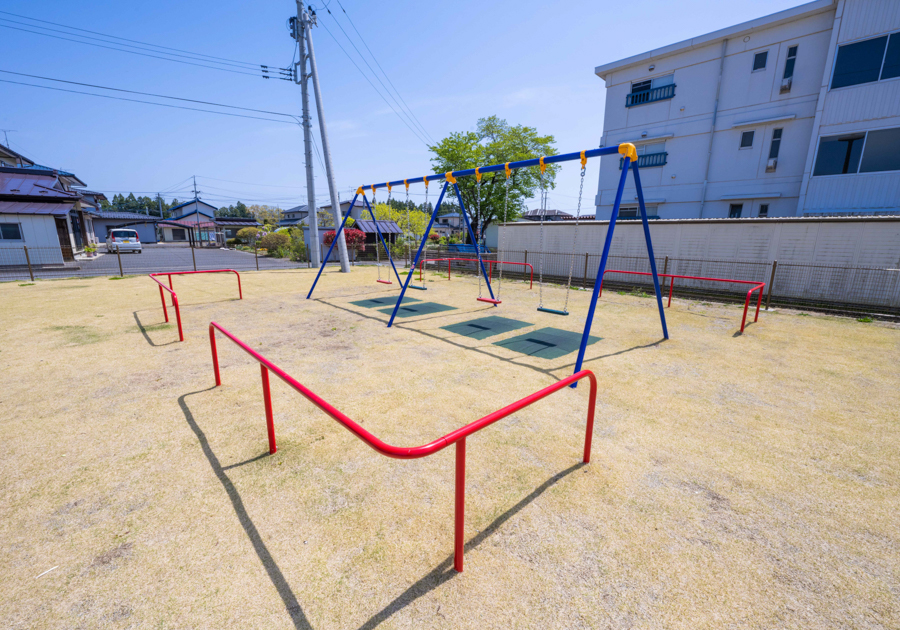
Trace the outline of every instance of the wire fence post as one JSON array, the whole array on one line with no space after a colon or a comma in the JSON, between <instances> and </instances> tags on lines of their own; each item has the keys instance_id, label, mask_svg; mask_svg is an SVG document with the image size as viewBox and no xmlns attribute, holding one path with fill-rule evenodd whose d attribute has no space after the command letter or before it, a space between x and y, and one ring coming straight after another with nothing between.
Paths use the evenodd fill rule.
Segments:
<instances>
[{"instance_id":1,"label":"wire fence post","mask_svg":"<svg viewBox=\"0 0 900 630\"><path fill-rule=\"evenodd\" d=\"M193 270L197 271L196 259L195 256L195 249L192 243L191 250L192 254Z\"/></svg>"},{"instance_id":2,"label":"wire fence post","mask_svg":"<svg viewBox=\"0 0 900 630\"><path fill-rule=\"evenodd\" d=\"M258 252L258 246L255 242L254 244L255 262L256 266L256 270L259 271Z\"/></svg>"},{"instance_id":3,"label":"wire fence post","mask_svg":"<svg viewBox=\"0 0 900 630\"><path fill-rule=\"evenodd\" d=\"M663 276L667 275L668 270L669 258L670 257L666 256L664 261ZM666 278L664 276L662 279L662 291L666 290L665 289Z\"/></svg>"},{"instance_id":4,"label":"wire fence post","mask_svg":"<svg viewBox=\"0 0 900 630\"><path fill-rule=\"evenodd\" d=\"M121 250L118 246L116 249L119 269L120 273L120 277L124 277L122 262L121 257Z\"/></svg>"},{"instance_id":5,"label":"wire fence post","mask_svg":"<svg viewBox=\"0 0 900 630\"><path fill-rule=\"evenodd\" d=\"M23 246L29 273L31 281L34 282L34 276L29 254L27 246Z\"/></svg>"},{"instance_id":6,"label":"wire fence post","mask_svg":"<svg viewBox=\"0 0 900 630\"><path fill-rule=\"evenodd\" d=\"M777 260L773 260L771 273L770 280L767 293L766 301L766 305L765 309L769 311L769 306L774 284L775 277L777 265Z\"/></svg>"},{"instance_id":7,"label":"wire fence post","mask_svg":"<svg viewBox=\"0 0 900 630\"><path fill-rule=\"evenodd\" d=\"M587 277L589 261L589 253L586 252L585 255L584 269L583 276L583 280L582 284L583 288L586 288Z\"/></svg>"}]
</instances>

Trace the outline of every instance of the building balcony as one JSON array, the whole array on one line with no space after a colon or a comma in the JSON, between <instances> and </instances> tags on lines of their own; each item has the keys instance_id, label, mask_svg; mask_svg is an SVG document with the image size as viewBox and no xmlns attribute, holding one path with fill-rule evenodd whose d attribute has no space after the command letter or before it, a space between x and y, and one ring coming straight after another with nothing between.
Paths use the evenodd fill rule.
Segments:
<instances>
[{"instance_id":1,"label":"building balcony","mask_svg":"<svg viewBox=\"0 0 900 630\"><path fill-rule=\"evenodd\" d=\"M673 98L675 94L675 84L668 85L633 93L626 95L626 107L630 107L654 102Z\"/></svg>"},{"instance_id":2,"label":"building balcony","mask_svg":"<svg viewBox=\"0 0 900 630\"><path fill-rule=\"evenodd\" d=\"M664 166L667 162L667 152L660 152L656 153L639 155L637 163L639 168L658 167ZM624 158L620 158L619 163L619 170L623 169L624 162Z\"/></svg>"}]
</instances>

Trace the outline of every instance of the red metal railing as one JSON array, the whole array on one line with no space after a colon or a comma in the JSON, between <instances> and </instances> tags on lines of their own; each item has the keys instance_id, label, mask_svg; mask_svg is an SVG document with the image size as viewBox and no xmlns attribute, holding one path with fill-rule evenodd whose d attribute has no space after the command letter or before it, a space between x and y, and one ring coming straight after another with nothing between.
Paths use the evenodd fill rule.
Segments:
<instances>
[{"instance_id":1,"label":"red metal railing","mask_svg":"<svg viewBox=\"0 0 900 630\"><path fill-rule=\"evenodd\" d=\"M275 439L273 416L269 379L270 371L320 409L343 426L378 453L392 458L411 459L426 457L455 444L456 454L454 556L454 568L461 573L463 569L464 532L465 467L466 437L584 378L589 378L590 385L583 461L589 464L597 389L597 379L590 370L583 370L422 446L412 447L398 447L385 443L316 394L215 322L209 324L209 334L216 387L221 385L215 333L216 329L237 345L260 364L270 455L277 451Z\"/></svg>"},{"instance_id":2,"label":"red metal railing","mask_svg":"<svg viewBox=\"0 0 900 630\"><path fill-rule=\"evenodd\" d=\"M451 269L452 261L459 261L478 262L478 259L453 257L449 258L424 259L420 261L419 266L420 282L423 282L423 272L424 264L428 262L448 262L448 280L451 280ZM493 270L494 266L499 264L508 265L527 266L530 272L530 289L533 289L533 265L529 263L506 261L495 261L482 259L483 262L489 265L488 276L492 282L493 276Z\"/></svg>"},{"instance_id":3,"label":"red metal railing","mask_svg":"<svg viewBox=\"0 0 900 630\"><path fill-rule=\"evenodd\" d=\"M164 314L165 322L169 322L169 318L164 295L164 291L168 292L171 296L173 306L175 310L179 337L179 341L184 341L179 305L176 293L174 291L172 279L172 275L187 275L207 273L234 273L237 277L239 292L239 299L242 299L242 291L240 275L237 271L230 269L219 269L217 270L187 271L175 272L160 272L148 274L151 279L159 285L160 296ZM168 276L168 288L155 277L155 276Z\"/></svg>"},{"instance_id":4,"label":"red metal railing","mask_svg":"<svg viewBox=\"0 0 900 630\"><path fill-rule=\"evenodd\" d=\"M755 285L747 292L740 331L744 332L751 295L755 291L759 291L755 314L753 322L757 322L760 308L763 291L762 290L765 286L765 282L761 282L716 278L700 277L683 275L663 274L658 274L658 278L670 278L667 307L671 306L673 288L676 278L729 283ZM636 275L653 275L649 272L628 271L607 269L604 273L604 278L606 273L616 273ZM598 294L598 296L602 295L602 279Z\"/></svg>"}]
</instances>

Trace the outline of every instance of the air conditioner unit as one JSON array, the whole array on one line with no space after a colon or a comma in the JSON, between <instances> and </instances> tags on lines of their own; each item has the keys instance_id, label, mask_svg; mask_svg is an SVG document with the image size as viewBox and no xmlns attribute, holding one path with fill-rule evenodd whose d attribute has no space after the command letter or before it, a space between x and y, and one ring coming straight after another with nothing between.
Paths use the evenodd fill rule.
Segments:
<instances>
[{"instance_id":1,"label":"air conditioner unit","mask_svg":"<svg viewBox=\"0 0 900 630\"><path fill-rule=\"evenodd\" d=\"M771 158L767 160L766 172L774 172L776 171L777 163L777 158Z\"/></svg>"},{"instance_id":2,"label":"air conditioner unit","mask_svg":"<svg viewBox=\"0 0 900 630\"><path fill-rule=\"evenodd\" d=\"M781 84L780 93L787 93L791 91L792 81L792 77L783 79Z\"/></svg>"}]
</instances>

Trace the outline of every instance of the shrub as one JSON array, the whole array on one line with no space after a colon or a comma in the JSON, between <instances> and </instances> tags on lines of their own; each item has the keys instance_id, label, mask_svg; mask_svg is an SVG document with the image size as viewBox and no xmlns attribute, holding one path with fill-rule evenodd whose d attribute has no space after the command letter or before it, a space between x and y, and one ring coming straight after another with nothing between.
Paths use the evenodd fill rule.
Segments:
<instances>
[{"instance_id":1,"label":"shrub","mask_svg":"<svg viewBox=\"0 0 900 630\"><path fill-rule=\"evenodd\" d=\"M436 233L430 233L428 237L432 244L436 244L439 243L441 237Z\"/></svg>"},{"instance_id":2,"label":"shrub","mask_svg":"<svg viewBox=\"0 0 900 630\"><path fill-rule=\"evenodd\" d=\"M234 246L239 244L240 243L239 239L233 238L231 239L227 239L226 241L226 245L229 246Z\"/></svg>"},{"instance_id":3,"label":"shrub","mask_svg":"<svg viewBox=\"0 0 900 630\"><path fill-rule=\"evenodd\" d=\"M363 251L365 246L365 234L361 230L353 229L345 229L343 232L345 236L345 240L347 244L348 248ZM330 246L335 237L335 230L331 230L326 232L323 239L323 244L326 246Z\"/></svg>"},{"instance_id":4,"label":"shrub","mask_svg":"<svg viewBox=\"0 0 900 630\"><path fill-rule=\"evenodd\" d=\"M274 232L272 233L268 233L259 240L258 246L274 253L288 245L291 239L287 234Z\"/></svg>"},{"instance_id":5,"label":"shrub","mask_svg":"<svg viewBox=\"0 0 900 630\"><path fill-rule=\"evenodd\" d=\"M250 227L246 228L243 228L237 232L237 238L243 243L252 243L258 237L259 231L257 228Z\"/></svg>"}]
</instances>

